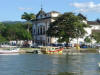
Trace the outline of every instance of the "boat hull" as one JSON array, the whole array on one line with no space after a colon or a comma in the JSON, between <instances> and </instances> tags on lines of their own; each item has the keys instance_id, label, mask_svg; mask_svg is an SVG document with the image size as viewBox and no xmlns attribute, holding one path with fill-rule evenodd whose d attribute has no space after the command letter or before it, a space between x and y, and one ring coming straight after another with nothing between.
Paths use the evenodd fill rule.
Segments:
<instances>
[{"instance_id":1,"label":"boat hull","mask_svg":"<svg viewBox=\"0 0 100 75\"><path fill-rule=\"evenodd\" d=\"M52 50L52 48L47 48L49 47L42 49L42 53L45 54L63 54L63 48L59 49ZM51 50L50 51L50 49L51 49Z\"/></svg>"},{"instance_id":2,"label":"boat hull","mask_svg":"<svg viewBox=\"0 0 100 75\"><path fill-rule=\"evenodd\" d=\"M8 54L19 53L19 49L15 49L11 50L0 50L0 54Z\"/></svg>"}]
</instances>

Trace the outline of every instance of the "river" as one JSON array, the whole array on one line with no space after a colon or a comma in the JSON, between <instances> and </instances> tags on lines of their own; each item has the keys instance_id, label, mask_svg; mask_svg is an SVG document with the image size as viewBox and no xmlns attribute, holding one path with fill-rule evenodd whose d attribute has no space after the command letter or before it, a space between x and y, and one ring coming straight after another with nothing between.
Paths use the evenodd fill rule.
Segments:
<instances>
[{"instance_id":1,"label":"river","mask_svg":"<svg viewBox=\"0 0 100 75\"><path fill-rule=\"evenodd\" d=\"M89 53L88 54L76 55L44 55L40 54L42 55L34 54L26 54L4 55L0 55L0 75L100 75L100 68L98 66L98 62L100 62L100 56L99 54Z\"/></svg>"}]
</instances>

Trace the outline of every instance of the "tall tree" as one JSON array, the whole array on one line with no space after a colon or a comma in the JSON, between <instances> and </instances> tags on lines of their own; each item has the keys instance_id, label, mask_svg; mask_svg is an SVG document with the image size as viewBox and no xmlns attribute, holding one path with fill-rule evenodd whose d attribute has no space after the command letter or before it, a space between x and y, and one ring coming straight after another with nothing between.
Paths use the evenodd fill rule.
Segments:
<instances>
[{"instance_id":1,"label":"tall tree","mask_svg":"<svg viewBox=\"0 0 100 75\"><path fill-rule=\"evenodd\" d=\"M29 33L30 26L30 22L36 18L36 17L33 13L29 13L25 12L24 13L21 17L21 19L25 19L27 22L28 20L27 25L27 30Z\"/></svg>"},{"instance_id":2,"label":"tall tree","mask_svg":"<svg viewBox=\"0 0 100 75\"><path fill-rule=\"evenodd\" d=\"M83 18L80 17L75 15L74 14L70 12L71 13L65 13L62 15L56 18L56 20L50 24L50 26L47 31L47 35L52 37L56 37L60 39L57 40L60 42L65 42L67 43L71 40L69 39L78 38L84 36L85 32L84 27L87 27L88 25L81 21L83 21Z\"/></svg>"}]
</instances>

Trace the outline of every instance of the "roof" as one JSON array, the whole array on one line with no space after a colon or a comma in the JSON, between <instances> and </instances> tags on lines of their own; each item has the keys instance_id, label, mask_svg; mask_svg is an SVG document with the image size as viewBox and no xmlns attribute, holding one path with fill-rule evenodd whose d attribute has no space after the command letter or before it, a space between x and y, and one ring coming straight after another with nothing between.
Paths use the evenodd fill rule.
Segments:
<instances>
[{"instance_id":1,"label":"roof","mask_svg":"<svg viewBox=\"0 0 100 75\"><path fill-rule=\"evenodd\" d=\"M100 32L100 30L94 30L96 29L92 30L94 32Z\"/></svg>"},{"instance_id":2,"label":"roof","mask_svg":"<svg viewBox=\"0 0 100 75\"><path fill-rule=\"evenodd\" d=\"M59 13L59 14L61 13L56 11L52 11L47 13Z\"/></svg>"},{"instance_id":3,"label":"roof","mask_svg":"<svg viewBox=\"0 0 100 75\"><path fill-rule=\"evenodd\" d=\"M47 14L43 11L42 7L41 9L36 16L37 18L40 14L45 15Z\"/></svg>"},{"instance_id":4,"label":"roof","mask_svg":"<svg viewBox=\"0 0 100 75\"><path fill-rule=\"evenodd\" d=\"M100 25L100 23L99 23L95 21L87 21L87 24L92 25Z\"/></svg>"}]
</instances>

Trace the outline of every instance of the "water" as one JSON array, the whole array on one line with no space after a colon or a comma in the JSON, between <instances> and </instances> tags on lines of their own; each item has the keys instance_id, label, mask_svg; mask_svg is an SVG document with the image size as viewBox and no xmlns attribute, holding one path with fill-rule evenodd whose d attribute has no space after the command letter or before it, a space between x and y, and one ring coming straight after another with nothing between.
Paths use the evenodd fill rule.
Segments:
<instances>
[{"instance_id":1,"label":"water","mask_svg":"<svg viewBox=\"0 0 100 75\"><path fill-rule=\"evenodd\" d=\"M93 54L89 53L91 54L76 55L72 56L74 55L46 55L30 54L26 54L10 55L0 55L0 75L100 75L100 68L98 66L98 62L100 62L100 55L98 54ZM73 74L67 74L69 73L75 73Z\"/></svg>"}]
</instances>

